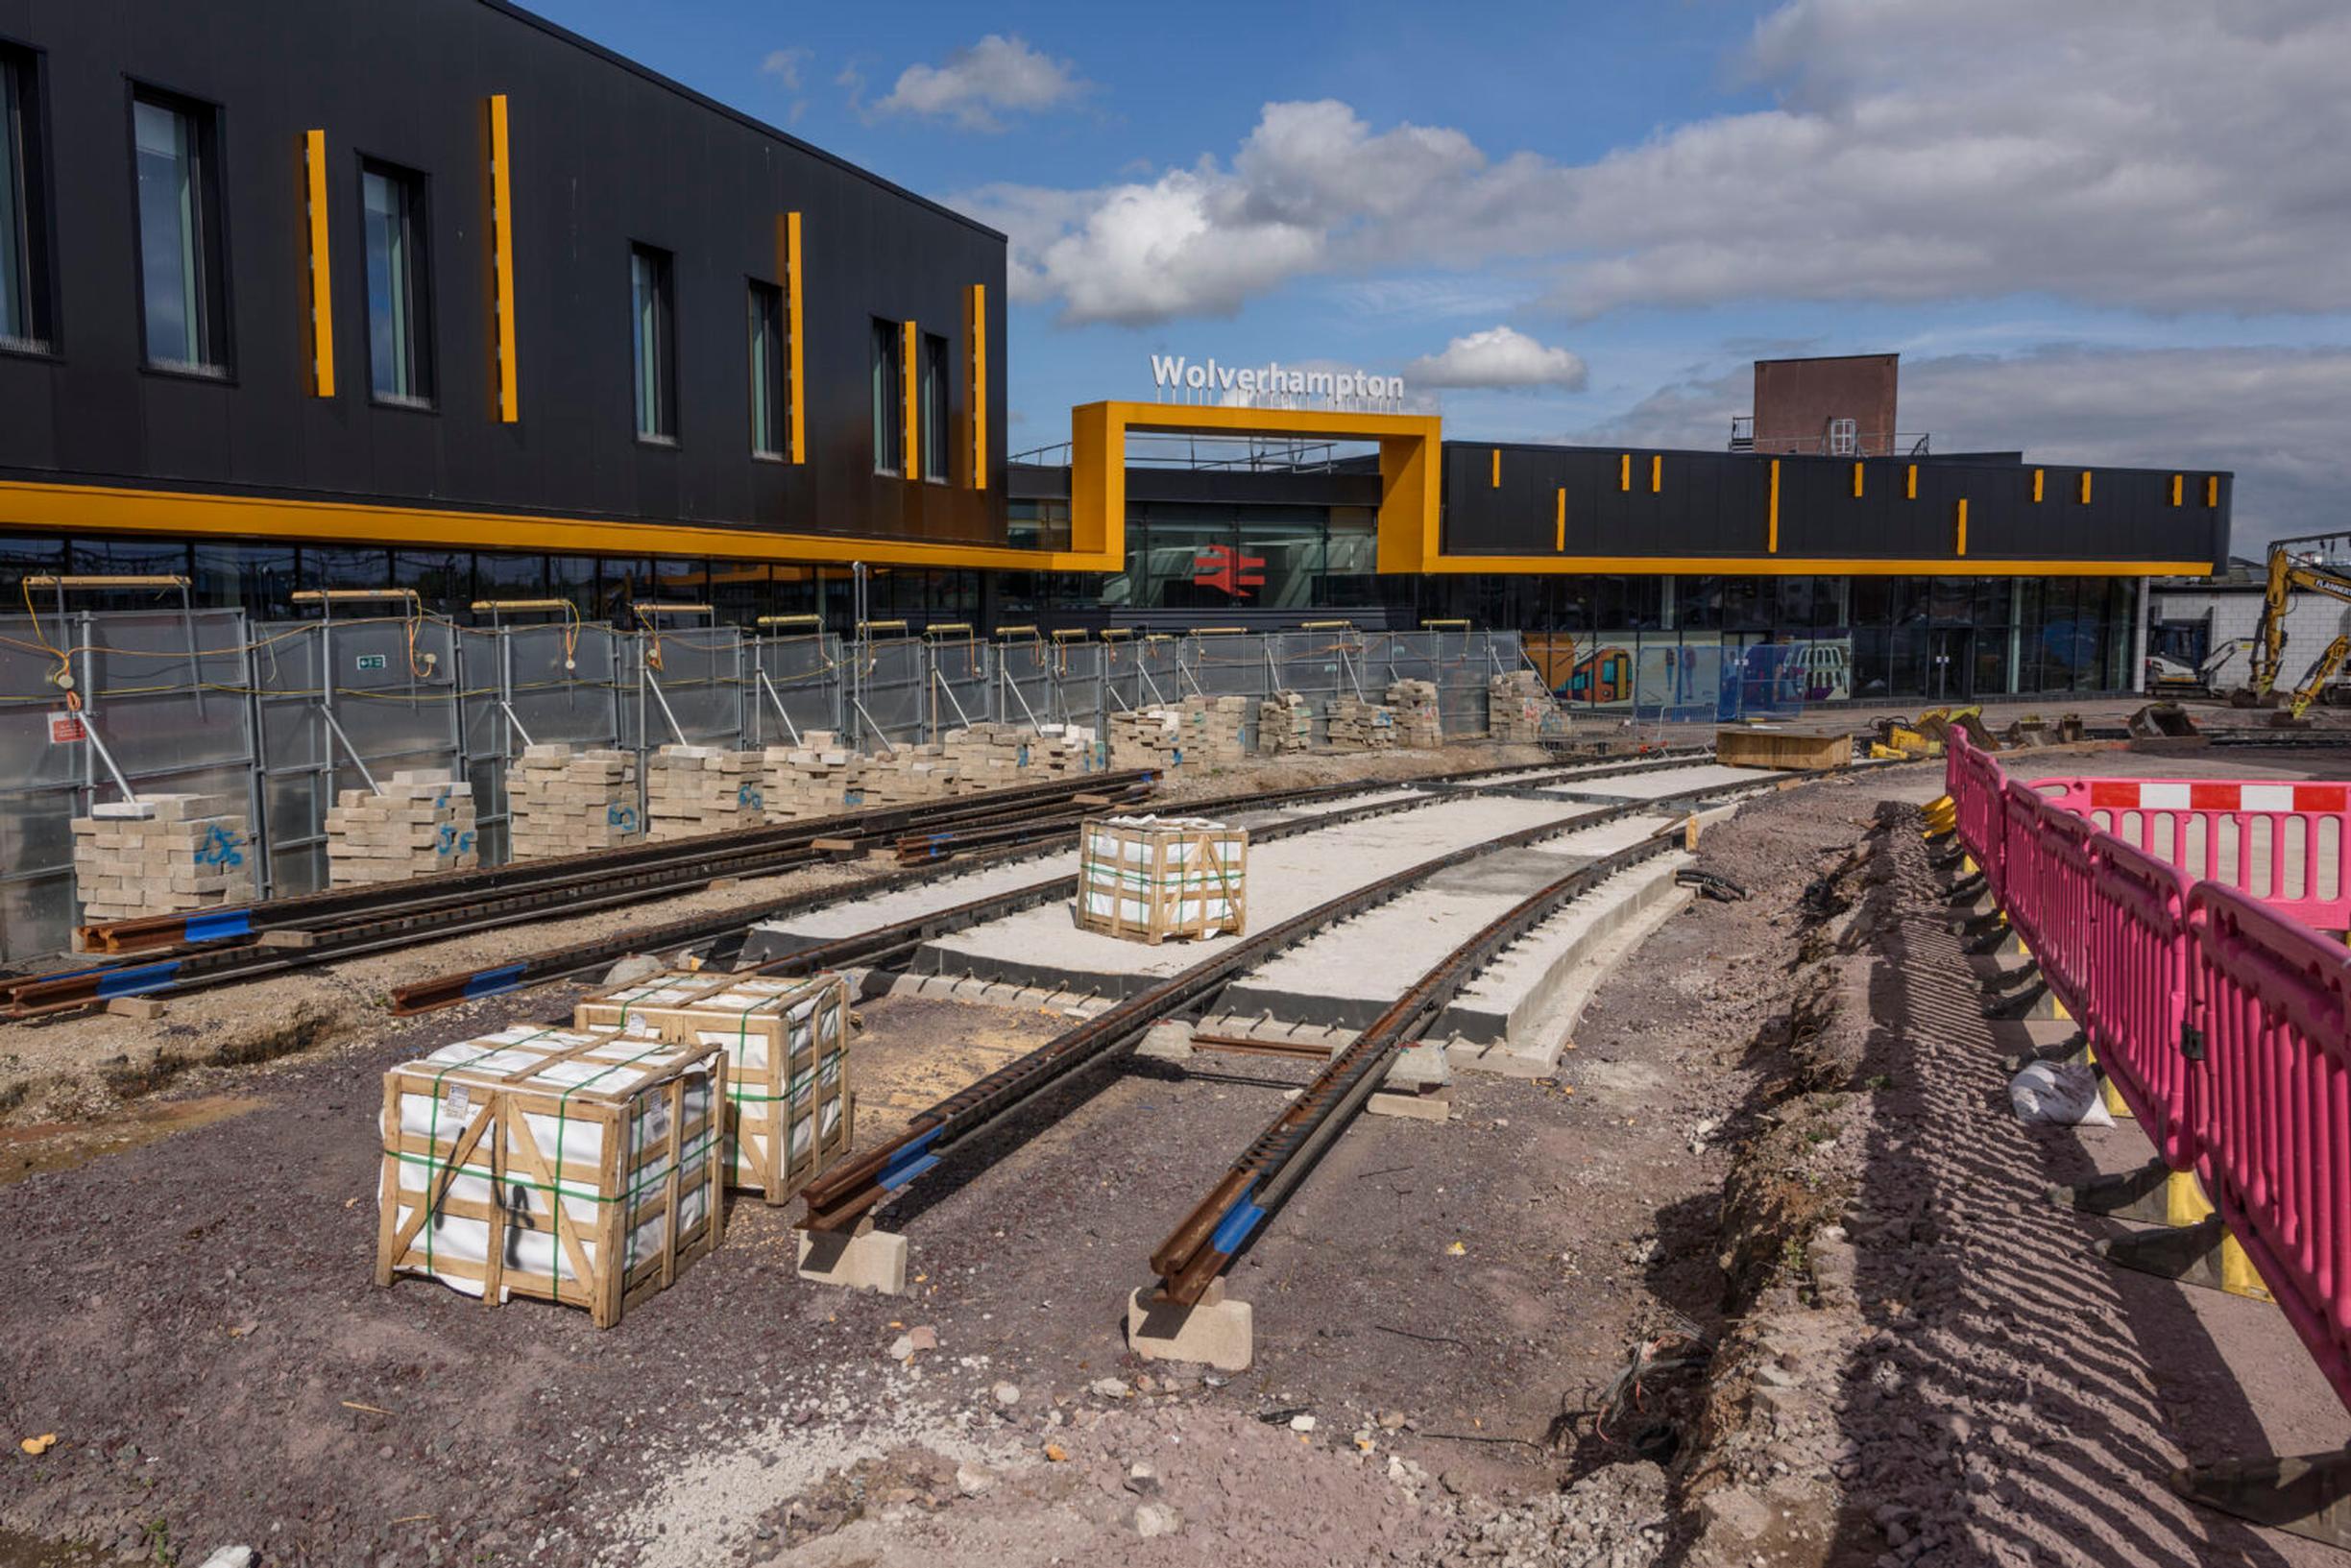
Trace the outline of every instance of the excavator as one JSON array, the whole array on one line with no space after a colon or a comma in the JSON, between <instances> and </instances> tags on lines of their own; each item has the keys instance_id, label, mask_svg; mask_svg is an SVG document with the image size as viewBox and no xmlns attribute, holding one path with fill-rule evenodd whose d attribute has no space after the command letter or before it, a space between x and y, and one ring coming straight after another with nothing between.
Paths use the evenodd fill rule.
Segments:
<instances>
[{"instance_id":1,"label":"excavator","mask_svg":"<svg viewBox=\"0 0 2351 1568\"><path fill-rule=\"evenodd\" d=\"M2323 546L2344 544L2351 537L2339 533L2275 541L2270 544L2263 608L2249 649L2250 684L2229 694L2235 707L2279 707L2276 688L2282 670L2287 639L2285 622L2294 594L2299 591L2315 592L2351 605L2351 566L2339 565L2337 552ZM2283 705L2290 716L2298 720L2323 694L2332 679L2351 655L2351 635L2338 636L2313 663ZM2295 546L2321 545L2315 551Z\"/></svg>"}]
</instances>

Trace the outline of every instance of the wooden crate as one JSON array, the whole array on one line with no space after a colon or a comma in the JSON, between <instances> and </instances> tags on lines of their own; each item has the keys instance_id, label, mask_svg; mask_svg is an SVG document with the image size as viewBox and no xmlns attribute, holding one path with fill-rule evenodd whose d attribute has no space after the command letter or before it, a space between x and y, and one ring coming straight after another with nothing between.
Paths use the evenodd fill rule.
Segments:
<instances>
[{"instance_id":1,"label":"wooden crate","mask_svg":"<svg viewBox=\"0 0 2351 1568\"><path fill-rule=\"evenodd\" d=\"M1722 765L1781 770L1811 771L1850 766L1854 759L1853 734L1850 730L1771 729L1753 727L1723 727L1716 732L1716 759Z\"/></svg>"},{"instance_id":2,"label":"wooden crate","mask_svg":"<svg viewBox=\"0 0 2351 1568\"><path fill-rule=\"evenodd\" d=\"M731 1186L761 1193L767 1204L782 1204L850 1149L855 1107L847 1064L848 989L837 973L796 978L679 971L597 992L575 1006L576 1026L618 1028L624 1035L719 1048L727 1054L726 1170Z\"/></svg>"},{"instance_id":3,"label":"wooden crate","mask_svg":"<svg viewBox=\"0 0 2351 1568\"><path fill-rule=\"evenodd\" d=\"M1195 818L1114 817L1086 820L1081 829L1079 886L1072 912L1079 928L1155 945L1171 937L1200 938L1242 934L1246 926L1247 831Z\"/></svg>"},{"instance_id":4,"label":"wooden crate","mask_svg":"<svg viewBox=\"0 0 2351 1568\"><path fill-rule=\"evenodd\" d=\"M718 1152L727 1057L719 1047L666 1042L609 1029L572 1030L523 1025L449 1046L388 1072L384 1087L376 1284L387 1287L401 1273L424 1274L496 1306L516 1294L585 1307L598 1329L616 1325L629 1307L671 1283L681 1268L715 1246L721 1226L722 1167Z\"/></svg>"}]
</instances>

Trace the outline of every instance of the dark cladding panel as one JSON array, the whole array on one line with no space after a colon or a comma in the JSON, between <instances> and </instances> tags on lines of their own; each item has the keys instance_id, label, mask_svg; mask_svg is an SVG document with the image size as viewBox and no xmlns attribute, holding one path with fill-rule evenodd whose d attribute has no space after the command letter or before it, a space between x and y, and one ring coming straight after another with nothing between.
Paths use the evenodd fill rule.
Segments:
<instances>
[{"instance_id":1,"label":"dark cladding panel","mask_svg":"<svg viewBox=\"0 0 2351 1568\"><path fill-rule=\"evenodd\" d=\"M1004 241L997 235L489 0L243 0L234 12L122 0L17 0L0 33L41 50L55 172L59 351L54 360L0 355L0 468L18 474L332 496L373 502L790 531L1001 543L1003 487L969 488L967 289L986 288L989 476L1005 466ZM141 369L129 86L137 80L216 107L232 356L224 381L195 384ZM359 164L366 157L422 176L432 393L427 412L372 401ZM953 367L951 483L878 480L873 472L866 355L875 317L947 338ZM803 213L802 388L807 462L763 463L750 452L745 288L751 278L780 283L778 219ZM633 433L629 265L632 241L672 253L676 447L642 446ZM519 423L499 422L494 368L487 99L508 99ZM303 135L324 130L337 395L311 396Z\"/></svg>"}]
</instances>

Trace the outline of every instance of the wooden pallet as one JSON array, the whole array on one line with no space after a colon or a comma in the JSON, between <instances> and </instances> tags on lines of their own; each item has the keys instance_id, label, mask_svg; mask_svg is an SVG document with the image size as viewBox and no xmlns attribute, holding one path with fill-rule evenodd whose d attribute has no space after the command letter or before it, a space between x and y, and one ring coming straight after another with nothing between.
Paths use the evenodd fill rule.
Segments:
<instances>
[{"instance_id":1,"label":"wooden pallet","mask_svg":"<svg viewBox=\"0 0 2351 1568\"><path fill-rule=\"evenodd\" d=\"M1854 760L1853 733L1849 730L1809 730L1725 727L1717 730L1715 747L1717 762L1728 766L1796 771L1812 771L1849 766Z\"/></svg>"},{"instance_id":2,"label":"wooden pallet","mask_svg":"<svg viewBox=\"0 0 2351 1568\"><path fill-rule=\"evenodd\" d=\"M846 980L836 973L798 978L679 971L596 992L575 1006L575 1026L616 1028L630 1036L718 1048L727 1057L726 1172L730 1186L759 1193L769 1205L781 1205L849 1150L853 1138L855 1102L847 1061L849 1008Z\"/></svg>"},{"instance_id":3,"label":"wooden pallet","mask_svg":"<svg viewBox=\"0 0 2351 1568\"><path fill-rule=\"evenodd\" d=\"M376 1284L388 1288L400 1273L426 1274L497 1307L515 1294L585 1308L599 1330L617 1325L630 1307L671 1284L685 1265L713 1249L720 1233L723 1168L718 1152L727 1062L720 1048L624 1037L610 1029L568 1030L525 1026L452 1046L389 1071L384 1085Z\"/></svg>"}]
</instances>

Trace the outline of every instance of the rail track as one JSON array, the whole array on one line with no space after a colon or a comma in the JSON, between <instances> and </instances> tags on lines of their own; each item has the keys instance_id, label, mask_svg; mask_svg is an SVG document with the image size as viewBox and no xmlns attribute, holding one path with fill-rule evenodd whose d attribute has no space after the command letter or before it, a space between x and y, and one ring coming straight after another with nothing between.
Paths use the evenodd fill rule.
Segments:
<instances>
[{"instance_id":1,"label":"rail track","mask_svg":"<svg viewBox=\"0 0 2351 1568\"><path fill-rule=\"evenodd\" d=\"M1199 1004L1201 1011L1227 983L1336 923L1406 894L1441 872L1497 853L1636 816L1663 814L1786 784L1818 775L1775 775L1753 780L1731 781L1549 821L1456 849L1346 892L1277 924L1136 993L917 1114L897 1136L827 1172L803 1192L811 1230L848 1231L946 1157L1047 1091L1137 1040L1151 1025ZM929 935L995 917L1006 896L1053 897L1042 883L803 951L761 967L773 973L868 961L909 950ZM1473 962L1457 951L1457 977L1445 999L1509 939L1496 937ZM1590 883L1570 877L1552 908ZM1054 886L1074 887L1074 879L1054 879ZM1357 1060L1382 1059L1383 1048Z\"/></svg>"}]
</instances>

